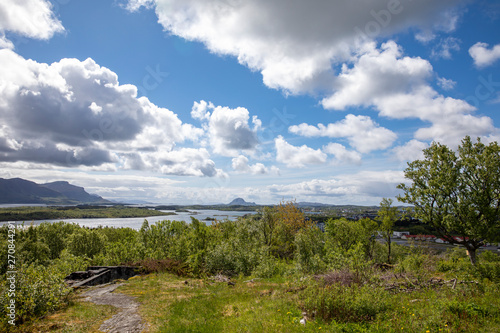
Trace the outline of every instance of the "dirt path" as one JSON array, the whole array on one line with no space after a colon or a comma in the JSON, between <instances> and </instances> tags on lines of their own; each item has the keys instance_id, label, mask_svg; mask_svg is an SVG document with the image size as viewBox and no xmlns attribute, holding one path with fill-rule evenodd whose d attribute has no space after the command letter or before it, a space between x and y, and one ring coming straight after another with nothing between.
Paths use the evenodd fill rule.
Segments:
<instances>
[{"instance_id":1,"label":"dirt path","mask_svg":"<svg viewBox=\"0 0 500 333\"><path fill-rule=\"evenodd\" d=\"M118 293L113 293L114 290L123 284L111 284L91 289L80 296L86 297L85 300L102 305L111 305L120 309L120 312L104 322L99 329L104 332L115 333L139 333L144 330L145 326L137 310L138 310L139 303L135 302L134 297Z\"/></svg>"}]
</instances>

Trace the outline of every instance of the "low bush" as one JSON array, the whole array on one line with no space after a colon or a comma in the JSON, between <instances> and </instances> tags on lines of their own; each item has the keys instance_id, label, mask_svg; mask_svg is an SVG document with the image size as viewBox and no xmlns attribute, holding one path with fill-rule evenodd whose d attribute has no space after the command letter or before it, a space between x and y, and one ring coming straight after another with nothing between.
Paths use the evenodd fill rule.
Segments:
<instances>
[{"instance_id":1,"label":"low bush","mask_svg":"<svg viewBox=\"0 0 500 333\"><path fill-rule=\"evenodd\" d=\"M281 276L285 274L286 270L286 264L281 260L274 257L274 256L263 253L260 257L259 263L253 271L253 275L260 278L270 278L274 276Z\"/></svg>"},{"instance_id":2,"label":"low bush","mask_svg":"<svg viewBox=\"0 0 500 333\"><path fill-rule=\"evenodd\" d=\"M303 310L310 316L318 317L325 321L346 322L365 322L373 320L378 314L387 311L391 306L389 303L389 295L383 288L366 285L360 285L356 283L341 283L327 284L323 282L312 282L300 295Z\"/></svg>"},{"instance_id":3,"label":"low bush","mask_svg":"<svg viewBox=\"0 0 500 333\"><path fill-rule=\"evenodd\" d=\"M30 266L22 265L13 276L14 280L5 279L0 288L0 322L3 327L4 331L13 326L7 322L11 319L6 315L11 313L9 306L14 300L15 310L15 320L16 324L22 323L54 311L66 303L69 294L71 290L64 282L64 277L60 270L53 266L46 267L44 266L31 264ZM10 290L15 284L14 293ZM7 274L6 278L10 277L13 275Z\"/></svg>"}]
</instances>

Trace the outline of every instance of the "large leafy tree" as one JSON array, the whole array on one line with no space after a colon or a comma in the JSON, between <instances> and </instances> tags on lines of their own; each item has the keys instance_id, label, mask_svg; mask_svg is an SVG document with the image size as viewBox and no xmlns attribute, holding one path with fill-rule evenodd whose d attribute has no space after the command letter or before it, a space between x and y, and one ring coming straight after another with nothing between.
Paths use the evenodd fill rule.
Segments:
<instances>
[{"instance_id":1,"label":"large leafy tree","mask_svg":"<svg viewBox=\"0 0 500 333\"><path fill-rule=\"evenodd\" d=\"M486 145L478 139L474 144L467 135L462 141L456 152L444 145L435 142L428 148L424 150L424 159L411 162L405 172L405 177L412 181L411 185L401 184L397 187L404 191L404 195L399 196L397 200L414 205L415 215L423 222L432 225L443 239L451 243L464 246L467 250L472 264L476 265L476 250L487 241L493 239L500 230L499 214L500 206L500 147L496 141Z\"/></svg>"}]
</instances>

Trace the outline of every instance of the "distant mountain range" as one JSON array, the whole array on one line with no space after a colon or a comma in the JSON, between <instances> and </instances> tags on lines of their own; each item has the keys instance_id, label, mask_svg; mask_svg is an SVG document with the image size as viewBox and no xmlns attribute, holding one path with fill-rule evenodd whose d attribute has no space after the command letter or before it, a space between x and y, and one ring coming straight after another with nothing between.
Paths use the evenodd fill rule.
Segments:
<instances>
[{"instance_id":1,"label":"distant mountain range","mask_svg":"<svg viewBox=\"0 0 500 333\"><path fill-rule=\"evenodd\" d=\"M0 178L0 204L89 204L97 204L112 203L99 196L94 194L90 194L82 187L73 185L66 181L59 181L43 184L38 184L34 182L19 178L7 179Z\"/></svg>"}]
</instances>

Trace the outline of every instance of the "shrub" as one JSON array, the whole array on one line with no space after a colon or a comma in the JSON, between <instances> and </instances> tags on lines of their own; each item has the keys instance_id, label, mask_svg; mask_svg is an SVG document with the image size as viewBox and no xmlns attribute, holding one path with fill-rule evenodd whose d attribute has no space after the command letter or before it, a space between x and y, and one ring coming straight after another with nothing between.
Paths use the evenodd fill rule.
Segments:
<instances>
[{"instance_id":1,"label":"shrub","mask_svg":"<svg viewBox=\"0 0 500 333\"><path fill-rule=\"evenodd\" d=\"M462 302L455 300L448 304L448 311L456 315L461 318L485 317L489 315L490 311L487 307L479 305L473 302Z\"/></svg>"},{"instance_id":2,"label":"shrub","mask_svg":"<svg viewBox=\"0 0 500 333\"><path fill-rule=\"evenodd\" d=\"M71 235L68 239L68 249L70 253L76 256L79 256L91 258L103 251L107 240L106 236L102 235L96 230L92 230L81 228Z\"/></svg>"},{"instance_id":3,"label":"shrub","mask_svg":"<svg viewBox=\"0 0 500 333\"><path fill-rule=\"evenodd\" d=\"M476 272L478 273L475 275L483 279L486 278L494 282L500 282L500 262L478 262L480 263L476 265Z\"/></svg>"},{"instance_id":4,"label":"shrub","mask_svg":"<svg viewBox=\"0 0 500 333\"><path fill-rule=\"evenodd\" d=\"M19 268L15 276L15 294L13 298L15 301L15 307L16 323L21 323L37 317L42 316L57 309L63 305L70 290L66 285L63 279L62 273L52 266L48 267L31 264L28 266L24 265ZM8 293L10 282L4 279L1 286L0 307L1 315L0 321L7 328L9 318L7 314L9 310L7 307L11 299Z\"/></svg>"},{"instance_id":5,"label":"shrub","mask_svg":"<svg viewBox=\"0 0 500 333\"><path fill-rule=\"evenodd\" d=\"M256 276L260 278L269 278L280 275L284 275L286 268L282 261L278 259L273 256L264 252L260 255L259 264L255 268L252 273Z\"/></svg>"},{"instance_id":6,"label":"shrub","mask_svg":"<svg viewBox=\"0 0 500 333\"><path fill-rule=\"evenodd\" d=\"M316 227L313 228L303 229L296 235L294 243L295 245L295 252L294 257L297 269L302 272L307 273L318 273L323 271L326 269L326 265L323 259L324 257L324 233Z\"/></svg>"},{"instance_id":7,"label":"shrub","mask_svg":"<svg viewBox=\"0 0 500 333\"><path fill-rule=\"evenodd\" d=\"M319 317L323 320L328 321L334 320L337 322L364 322L372 320L380 313L384 312L390 308L389 298L387 293L384 289L367 285L363 285L353 284L349 285L337 284L326 285L320 282L310 284L300 296L303 309L311 316Z\"/></svg>"},{"instance_id":8,"label":"shrub","mask_svg":"<svg viewBox=\"0 0 500 333\"><path fill-rule=\"evenodd\" d=\"M209 251L207 255L206 264L207 271L211 273L221 273L225 275L232 275L237 274L237 259L233 250L231 246L228 242L222 242Z\"/></svg>"},{"instance_id":9,"label":"shrub","mask_svg":"<svg viewBox=\"0 0 500 333\"><path fill-rule=\"evenodd\" d=\"M82 228L75 224L71 224L61 221L62 222L53 223L45 222L40 224L37 228L37 230L44 242L48 247L50 251L50 259L54 259L58 258L61 253L66 247L67 245L65 241L75 230Z\"/></svg>"}]
</instances>

